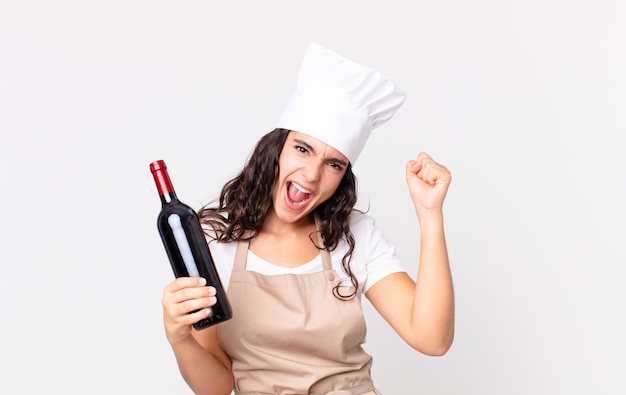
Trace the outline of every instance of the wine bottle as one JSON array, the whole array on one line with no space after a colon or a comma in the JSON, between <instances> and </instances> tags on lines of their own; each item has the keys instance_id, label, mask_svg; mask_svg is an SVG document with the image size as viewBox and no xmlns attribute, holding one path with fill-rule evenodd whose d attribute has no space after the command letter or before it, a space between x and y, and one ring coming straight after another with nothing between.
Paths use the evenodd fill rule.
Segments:
<instances>
[{"instance_id":1,"label":"wine bottle","mask_svg":"<svg viewBox=\"0 0 626 395\"><path fill-rule=\"evenodd\" d=\"M193 324L195 330L200 330L232 318L231 306L218 274L196 212L189 206L179 200L175 192L164 161L158 160L150 164L150 170L153 176L161 200L162 206L157 219L157 227L174 273L175 277L202 277L206 279L207 285L213 286L216 290L217 303L212 307L209 316Z\"/></svg>"}]
</instances>

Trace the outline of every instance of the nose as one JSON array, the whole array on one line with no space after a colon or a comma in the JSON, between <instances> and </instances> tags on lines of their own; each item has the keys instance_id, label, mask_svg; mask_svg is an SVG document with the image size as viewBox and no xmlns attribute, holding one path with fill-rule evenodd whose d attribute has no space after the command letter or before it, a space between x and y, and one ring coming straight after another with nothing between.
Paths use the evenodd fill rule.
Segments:
<instances>
[{"instance_id":1,"label":"nose","mask_svg":"<svg viewBox=\"0 0 626 395\"><path fill-rule=\"evenodd\" d=\"M315 160L311 160L304 166L303 173L305 178L307 182L314 182L319 181L320 177L321 177L322 167L323 164L320 162Z\"/></svg>"}]
</instances>

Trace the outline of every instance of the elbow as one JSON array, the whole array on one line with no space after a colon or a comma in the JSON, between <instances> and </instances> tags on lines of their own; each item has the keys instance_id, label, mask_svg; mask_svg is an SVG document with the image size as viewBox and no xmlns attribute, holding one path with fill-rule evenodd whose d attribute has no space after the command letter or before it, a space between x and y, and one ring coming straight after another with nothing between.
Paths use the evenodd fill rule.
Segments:
<instances>
[{"instance_id":1,"label":"elbow","mask_svg":"<svg viewBox=\"0 0 626 395\"><path fill-rule=\"evenodd\" d=\"M419 351L424 354L429 356L438 357L444 356L448 352L452 345L452 340L448 341L450 342L444 342L440 344L432 345Z\"/></svg>"},{"instance_id":2,"label":"elbow","mask_svg":"<svg viewBox=\"0 0 626 395\"><path fill-rule=\"evenodd\" d=\"M409 343L414 349L423 354L429 356L437 357L444 356L450 349L453 343L454 339L454 334L452 330L450 333L444 336L439 336L435 338L425 339L421 338Z\"/></svg>"}]
</instances>

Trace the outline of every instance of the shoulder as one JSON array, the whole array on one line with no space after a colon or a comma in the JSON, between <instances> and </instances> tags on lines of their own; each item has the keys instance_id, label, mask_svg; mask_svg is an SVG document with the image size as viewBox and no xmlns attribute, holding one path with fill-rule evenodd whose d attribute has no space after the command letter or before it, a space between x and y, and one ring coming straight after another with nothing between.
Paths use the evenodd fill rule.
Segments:
<instances>
[{"instance_id":1,"label":"shoulder","mask_svg":"<svg viewBox=\"0 0 626 395\"><path fill-rule=\"evenodd\" d=\"M381 229L377 224L375 218L365 213L359 212L355 212L350 215L349 226L355 240L357 248L367 248L368 246L372 246L380 241L386 239Z\"/></svg>"},{"instance_id":2,"label":"shoulder","mask_svg":"<svg viewBox=\"0 0 626 395\"><path fill-rule=\"evenodd\" d=\"M395 247L385 236L382 230L376 224L375 218L365 213L354 212L350 218L350 227L355 239L355 247L350 265L355 271L364 273L365 275L361 277L363 281L363 291L366 291L375 283L386 276L392 273L405 271L396 253Z\"/></svg>"},{"instance_id":3,"label":"shoulder","mask_svg":"<svg viewBox=\"0 0 626 395\"><path fill-rule=\"evenodd\" d=\"M360 237L366 235L372 231L376 227L375 220L372 216L361 212L354 211L354 212L350 214L349 221L349 225L350 229L355 236L355 237Z\"/></svg>"},{"instance_id":4,"label":"shoulder","mask_svg":"<svg viewBox=\"0 0 626 395\"><path fill-rule=\"evenodd\" d=\"M380 248L387 250L393 250L393 246L387 240L381 228L377 225L374 217L365 213L359 212L355 212L350 215L349 222L350 229L355 239L355 250L360 250L367 255L370 255Z\"/></svg>"}]
</instances>

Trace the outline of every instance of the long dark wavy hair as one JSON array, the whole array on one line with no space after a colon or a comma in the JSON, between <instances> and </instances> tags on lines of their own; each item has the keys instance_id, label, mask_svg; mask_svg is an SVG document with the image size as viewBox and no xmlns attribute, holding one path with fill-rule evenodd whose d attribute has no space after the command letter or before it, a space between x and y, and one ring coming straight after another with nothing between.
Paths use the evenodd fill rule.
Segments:
<instances>
[{"instance_id":1,"label":"long dark wavy hair","mask_svg":"<svg viewBox=\"0 0 626 395\"><path fill-rule=\"evenodd\" d=\"M201 223L208 226L207 235L221 242L233 242L243 239L252 239L259 233L266 217L273 205L272 192L279 170L279 158L289 132L287 129L275 129L265 135L259 140L242 170L233 178L226 183L222 189L218 201L206 205L200 209L198 213ZM318 206L314 212L319 221L319 228L325 248L329 251L333 251L343 237L347 243L349 248L342 260L343 269L350 279L352 286L351 291L345 295L342 291L343 287L338 284L333 288L333 293L338 299L351 300L356 296L359 283L349 267L355 244L354 237L349 226L349 217L357 201L357 181L349 163L346 172L335 193L327 200ZM310 235L311 240L320 248L314 235Z\"/></svg>"}]
</instances>

